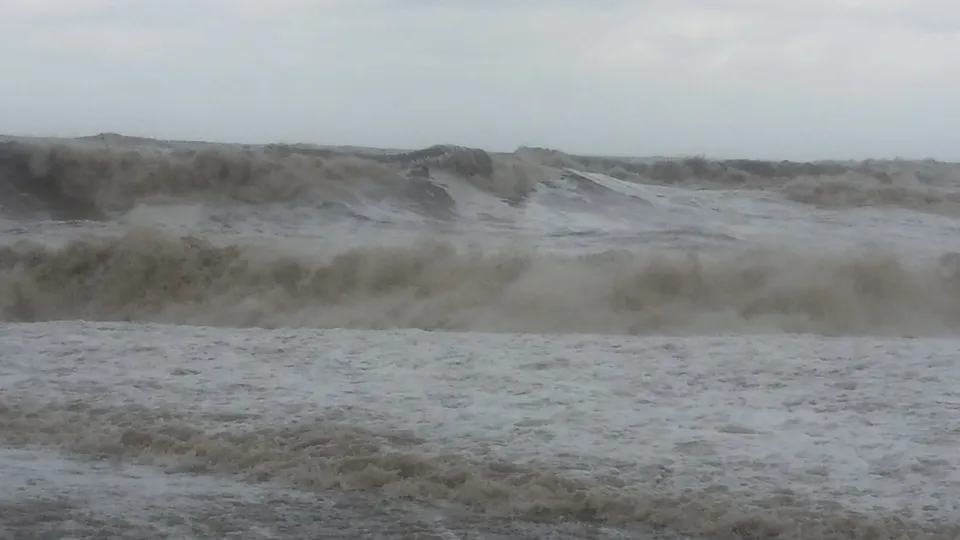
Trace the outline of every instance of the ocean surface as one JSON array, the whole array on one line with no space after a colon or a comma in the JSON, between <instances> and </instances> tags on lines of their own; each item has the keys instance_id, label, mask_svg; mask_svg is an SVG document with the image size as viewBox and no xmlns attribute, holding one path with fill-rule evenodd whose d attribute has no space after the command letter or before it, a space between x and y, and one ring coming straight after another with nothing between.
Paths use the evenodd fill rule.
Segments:
<instances>
[{"instance_id":1,"label":"ocean surface","mask_svg":"<svg viewBox=\"0 0 960 540\"><path fill-rule=\"evenodd\" d=\"M537 147L501 153L445 145L414 151L285 144L252 146L154 140L104 134L80 139L1 138L0 160L0 538L237 538L603 539L956 540L960 531L960 165L933 161L793 162L578 156Z\"/></svg>"}]
</instances>

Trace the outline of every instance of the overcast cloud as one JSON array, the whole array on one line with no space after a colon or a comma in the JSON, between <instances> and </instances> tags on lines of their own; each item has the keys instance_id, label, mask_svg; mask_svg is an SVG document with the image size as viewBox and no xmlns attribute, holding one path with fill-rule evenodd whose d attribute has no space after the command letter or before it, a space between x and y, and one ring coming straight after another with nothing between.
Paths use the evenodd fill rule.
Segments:
<instances>
[{"instance_id":1,"label":"overcast cloud","mask_svg":"<svg viewBox=\"0 0 960 540\"><path fill-rule=\"evenodd\" d=\"M772 158L925 157L960 160L960 2L953 0L55 0L0 0L0 132L74 136L107 131L158 137L258 142L276 141L411 147L447 142L508 151L519 145L550 146L573 152L644 155L681 154Z\"/></svg>"}]
</instances>

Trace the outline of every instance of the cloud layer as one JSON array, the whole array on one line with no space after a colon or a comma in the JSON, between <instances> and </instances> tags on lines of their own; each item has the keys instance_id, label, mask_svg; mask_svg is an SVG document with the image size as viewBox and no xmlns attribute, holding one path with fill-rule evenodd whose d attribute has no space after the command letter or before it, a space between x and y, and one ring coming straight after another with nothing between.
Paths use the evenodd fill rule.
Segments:
<instances>
[{"instance_id":1,"label":"cloud layer","mask_svg":"<svg viewBox=\"0 0 960 540\"><path fill-rule=\"evenodd\" d=\"M0 117L7 131L68 135L110 131L165 137L258 141L278 140L413 147L445 141L507 150L519 145L555 146L572 151L623 154L698 154L793 158L895 156L960 159L960 148L951 141L960 112L953 90L960 82L960 3L943 0L596 0L590 1L348 0L0 0L0 69Z\"/></svg>"}]
</instances>

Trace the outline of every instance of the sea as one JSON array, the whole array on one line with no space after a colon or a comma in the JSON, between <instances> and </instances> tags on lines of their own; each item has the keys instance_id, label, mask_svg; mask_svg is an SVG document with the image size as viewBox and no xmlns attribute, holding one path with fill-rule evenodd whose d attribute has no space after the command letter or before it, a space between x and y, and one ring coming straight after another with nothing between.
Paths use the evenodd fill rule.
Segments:
<instances>
[{"instance_id":1,"label":"sea","mask_svg":"<svg viewBox=\"0 0 960 540\"><path fill-rule=\"evenodd\" d=\"M262 145L158 140L109 133L79 138L0 137L0 539L313 539L956 540L960 528L960 165L930 159L802 162L691 157L584 156L530 146L503 153L446 144L414 150L281 143Z\"/></svg>"}]
</instances>

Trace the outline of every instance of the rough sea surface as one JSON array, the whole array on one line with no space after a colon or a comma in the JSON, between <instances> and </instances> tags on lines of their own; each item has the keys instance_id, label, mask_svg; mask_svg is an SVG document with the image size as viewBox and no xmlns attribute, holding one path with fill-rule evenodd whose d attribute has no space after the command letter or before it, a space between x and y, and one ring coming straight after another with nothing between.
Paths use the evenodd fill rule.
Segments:
<instances>
[{"instance_id":1,"label":"rough sea surface","mask_svg":"<svg viewBox=\"0 0 960 540\"><path fill-rule=\"evenodd\" d=\"M502 155L448 145L408 151L290 145L247 146L149 140L108 134L80 139L2 138L0 147L0 538L239 538L605 539L954 540L960 536L960 213L960 166L931 160L806 163L575 156L533 147Z\"/></svg>"}]
</instances>

